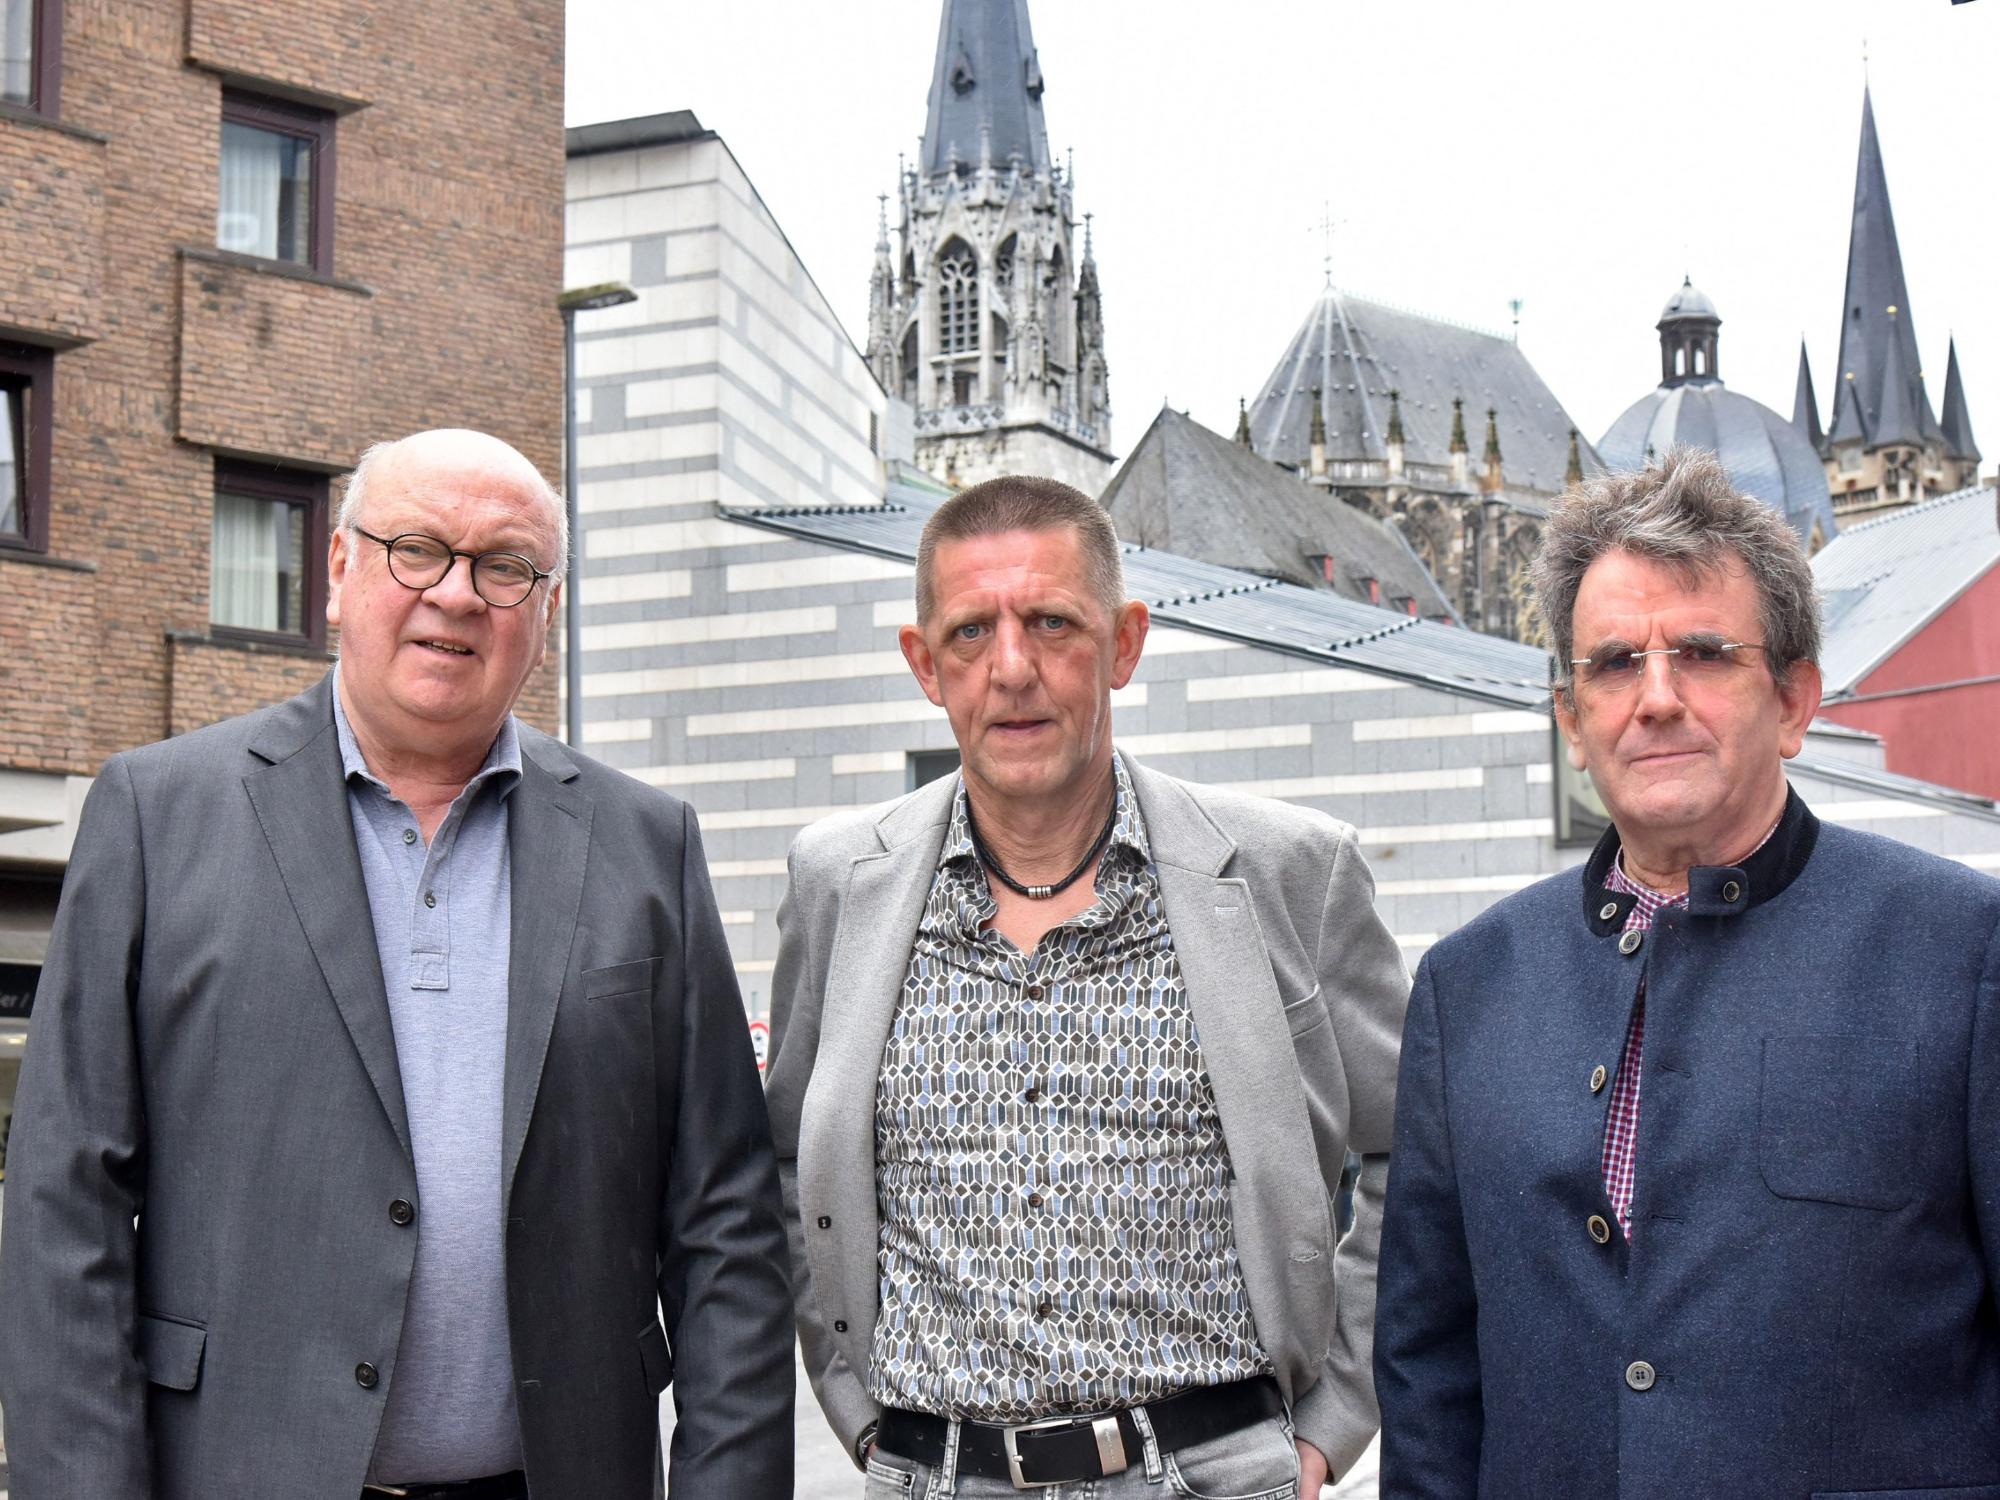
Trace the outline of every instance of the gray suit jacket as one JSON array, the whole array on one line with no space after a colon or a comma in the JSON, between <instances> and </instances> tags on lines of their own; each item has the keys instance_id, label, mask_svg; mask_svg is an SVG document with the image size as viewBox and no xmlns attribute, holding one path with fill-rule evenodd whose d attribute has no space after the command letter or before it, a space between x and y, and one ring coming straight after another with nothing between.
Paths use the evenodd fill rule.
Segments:
<instances>
[{"instance_id":1,"label":"gray suit jacket","mask_svg":"<svg viewBox=\"0 0 2000 1500\"><path fill-rule=\"evenodd\" d=\"M0 1286L0 1386L16 1500L353 1499L360 1491L390 1382L422 1215L391 1028L325 681L285 705L111 758L88 799L43 975L13 1129ZM789 1496L792 1381L783 1241L768 1131L736 986L689 809L522 726L523 775L509 802L512 926L502 1159L509 1319L526 1467L537 1500L651 1496L659 1480L656 1396L677 1370L683 1410L671 1467L677 1496ZM393 1199L417 1205L413 1225L391 1220Z\"/></svg>"},{"instance_id":2,"label":"gray suit jacket","mask_svg":"<svg viewBox=\"0 0 2000 1500\"><path fill-rule=\"evenodd\" d=\"M1327 1454L1338 1474L1359 1458L1378 1422L1370 1370L1376 1253L1393 1112L1397 1049L1410 984L1399 949L1373 911L1373 885L1350 827L1308 809L1186 784L1127 760L1234 1170L1231 1204L1236 1246L1259 1338L1272 1360L1301 1435ZM832 1426L849 1448L878 1413L864 1384L878 1308L878 1235L874 1135L879 1065L949 815L956 778L945 778L887 806L828 819L805 831L792 849L773 994L769 1099L792 1240L798 1320L809 1373ZM1330 1206L1348 1147L1364 1155L1355 1227L1335 1246Z\"/></svg>"}]
</instances>

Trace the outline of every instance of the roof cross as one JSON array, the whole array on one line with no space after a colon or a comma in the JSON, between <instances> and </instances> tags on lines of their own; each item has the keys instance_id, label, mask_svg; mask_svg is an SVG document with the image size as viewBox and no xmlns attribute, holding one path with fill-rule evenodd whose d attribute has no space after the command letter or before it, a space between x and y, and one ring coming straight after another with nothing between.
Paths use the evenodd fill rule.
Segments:
<instances>
[{"instance_id":1,"label":"roof cross","mask_svg":"<svg viewBox=\"0 0 2000 1500\"><path fill-rule=\"evenodd\" d=\"M1322 238L1324 274L1327 286L1332 287L1331 267L1333 256L1333 241L1335 233L1347 223L1345 218L1336 219L1331 213L1330 200L1323 200L1323 213L1320 222L1308 226L1309 232L1319 233Z\"/></svg>"}]
</instances>

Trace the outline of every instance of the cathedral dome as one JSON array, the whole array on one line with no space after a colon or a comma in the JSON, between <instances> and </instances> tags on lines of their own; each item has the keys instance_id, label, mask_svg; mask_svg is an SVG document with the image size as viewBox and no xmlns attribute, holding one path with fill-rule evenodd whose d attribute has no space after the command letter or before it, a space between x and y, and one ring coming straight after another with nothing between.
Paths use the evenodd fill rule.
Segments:
<instances>
[{"instance_id":1,"label":"cathedral dome","mask_svg":"<svg viewBox=\"0 0 2000 1500\"><path fill-rule=\"evenodd\" d=\"M1753 399L1727 389L1720 379L1660 386L1625 410L1596 444L1598 455L1614 470L1638 469L1677 443L1715 453L1739 490L1764 501L1783 514L1809 548L1833 538L1837 530L1824 467L1812 445L1788 420Z\"/></svg>"}]
</instances>

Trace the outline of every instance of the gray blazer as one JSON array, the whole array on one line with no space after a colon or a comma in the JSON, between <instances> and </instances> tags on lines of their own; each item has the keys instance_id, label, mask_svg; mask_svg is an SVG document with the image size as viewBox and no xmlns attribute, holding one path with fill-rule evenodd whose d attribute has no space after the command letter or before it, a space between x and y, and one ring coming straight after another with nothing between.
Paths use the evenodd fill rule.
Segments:
<instances>
[{"instance_id":1,"label":"gray blazer","mask_svg":"<svg viewBox=\"0 0 2000 1500\"><path fill-rule=\"evenodd\" d=\"M233 1495L355 1500L391 1381L421 1215L396 1054L325 681L285 705L111 758L88 799L39 994L12 1137L0 1298L0 1389L17 1500L202 1500ZM689 809L522 726L523 775L509 802L512 928L502 1132L508 1310L526 1469L537 1500L653 1496L659 1467L656 1395L677 1372L683 1407L671 1471L676 1495L790 1495L792 1385L784 1249L767 1124L731 966ZM394 1199L416 1203L414 1225L392 1220Z\"/></svg>"},{"instance_id":2,"label":"gray blazer","mask_svg":"<svg viewBox=\"0 0 2000 1500\"><path fill-rule=\"evenodd\" d=\"M1378 1422L1370 1370L1376 1257L1400 1035L1410 982L1398 947L1373 911L1373 884L1349 827L1312 810L1183 783L1127 759L1233 1166L1232 1215L1236 1246L1260 1342L1272 1359L1301 1435L1327 1454L1337 1475L1361 1456ZM829 818L803 832L792 850L775 975L768 1094L792 1241L798 1324L810 1378L831 1425L850 1449L878 1412L864 1384L878 1308L878 1234L874 1133L878 1068L949 816L956 778L945 778L887 806ZM1364 1154L1355 1227L1335 1246L1330 1205L1348 1148Z\"/></svg>"}]
</instances>

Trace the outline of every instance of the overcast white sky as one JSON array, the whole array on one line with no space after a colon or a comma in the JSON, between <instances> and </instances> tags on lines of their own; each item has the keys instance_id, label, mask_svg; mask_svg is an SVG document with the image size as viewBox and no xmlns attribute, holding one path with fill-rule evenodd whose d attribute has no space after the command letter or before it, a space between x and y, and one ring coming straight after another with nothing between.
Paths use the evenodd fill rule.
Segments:
<instances>
[{"instance_id":1,"label":"overcast white sky","mask_svg":"<svg viewBox=\"0 0 2000 1500\"><path fill-rule=\"evenodd\" d=\"M1863 40L1928 389L1941 404L1948 336L1956 332L1975 433L1990 465L2000 453L2000 297L1995 274L2000 117L1991 80L2000 56L2000 0L1370 0L1307 5L1294 0L1030 0L1053 148L1074 150L1080 212L1094 212L1117 446L1121 457L1165 400L1224 433L1275 365L1323 282L1322 204L1332 204L1334 279L1352 291L1498 330L1522 297L1521 345L1592 441L1659 377L1655 319L1685 269L1723 314L1719 370L1729 385L1790 415L1800 335L1806 337L1823 409L1833 383L1861 104ZM576 124L690 108L728 143L857 343L863 336L877 201L921 132L943 0L569 0L568 122Z\"/></svg>"}]
</instances>

